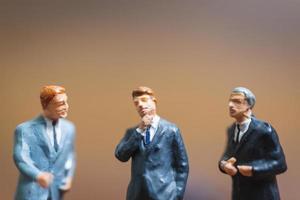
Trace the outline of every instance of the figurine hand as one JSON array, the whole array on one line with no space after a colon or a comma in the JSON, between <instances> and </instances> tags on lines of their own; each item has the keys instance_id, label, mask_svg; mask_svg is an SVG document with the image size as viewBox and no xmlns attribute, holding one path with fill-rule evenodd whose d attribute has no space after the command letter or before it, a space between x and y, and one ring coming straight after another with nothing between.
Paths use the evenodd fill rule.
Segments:
<instances>
[{"instance_id":1,"label":"figurine hand","mask_svg":"<svg viewBox=\"0 0 300 200\"><path fill-rule=\"evenodd\" d=\"M147 126L151 125L152 121L154 116L152 115L145 115L142 119L142 121L139 126L140 129L144 130Z\"/></svg>"},{"instance_id":2,"label":"figurine hand","mask_svg":"<svg viewBox=\"0 0 300 200\"><path fill-rule=\"evenodd\" d=\"M221 161L221 165L223 169L225 172L226 173L231 176L234 176L237 172L237 170L235 166L234 167L234 163L236 162L236 159L233 157L232 157L226 161Z\"/></svg>"},{"instance_id":3,"label":"figurine hand","mask_svg":"<svg viewBox=\"0 0 300 200\"><path fill-rule=\"evenodd\" d=\"M244 176L245 176L249 177L253 175L252 170L252 166L242 165L238 165L237 167L240 173Z\"/></svg>"},{"instance_id":4,"label":"figurine hand","mask_svg":"<svg viewBox=\"0 0 300 200\"><path fill-rule=\"evenodd\" d=\"M227 160L227 162L232 164L232 165L237 161L235 157L231 157L231 158Z\"/></svg>"},{"instance_id":5,"label":"figurine hand","mask_svg":"<svg viewBox=\"0 0 300 200\"><path fill-rule=\"evenodd\" d=\"M59 188L64 191L69 191L71 189L72 185L72 179L70 178L68 178L65 185L63 187Z\"/></svg>"},{"instance_id":6,"label":"figurine hand","mask_svg":"<svg viewBox=\"0 0 300 200\"><path fill-rule=\"evenodd\" d=\"M47 172L44 172L40 173L37 177L37 181L40 186L44 188L48 188L49 187L53 180L53 175L50 173Z\"/></svg>"}]
</instances>

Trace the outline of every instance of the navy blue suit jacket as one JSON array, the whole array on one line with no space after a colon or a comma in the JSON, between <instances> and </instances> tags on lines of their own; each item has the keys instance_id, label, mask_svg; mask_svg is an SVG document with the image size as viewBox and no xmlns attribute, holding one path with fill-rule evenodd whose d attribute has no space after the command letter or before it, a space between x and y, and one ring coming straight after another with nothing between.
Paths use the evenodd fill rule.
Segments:
<instances>
[{"instance_id":1,"label":"navy blue suit jacket","mask_svg":"<svg viewBox=\"0 0 300 200\"><path fill-rule=\"evenodd\" d=\"M124 137L117 146L115 151L115 155L120 161L125 162L131 158L132 162L131 169L131 180L127 192L127 200L182 200L184 195L189 170L188 159L184 144L179 130L175 125L163 119L160 119L158 127L153 139L149 145L145 146L142 139L142 135L136 131L136 127L128 129Z\"/></svg>"},{"instance_id":2,"label":"navy blue suit jacket","mask_svg":"<svg viewBox=\"0 0 300 200\"><path fill-rule=\"evenodd\" d=\"M270 124L259 120L253 117L251 122L247 131L243 136L237 145L234 141L234 135L235 123L228 130L228 139L226 148L221 160L227 160L232 157L236 157L237 161L234 165L249 165L253 167L253 176L249 177L244 176L239 173L232 177L233 182L232 195L232 200L279 200L280 198L279 192L276 179L276 175L282 173L287 170L287 167L283 150L280 144L279 139L275 130ZM219 167L221 171L225 173L222 169L219 161Z\"/></svg>"}]
</instances>

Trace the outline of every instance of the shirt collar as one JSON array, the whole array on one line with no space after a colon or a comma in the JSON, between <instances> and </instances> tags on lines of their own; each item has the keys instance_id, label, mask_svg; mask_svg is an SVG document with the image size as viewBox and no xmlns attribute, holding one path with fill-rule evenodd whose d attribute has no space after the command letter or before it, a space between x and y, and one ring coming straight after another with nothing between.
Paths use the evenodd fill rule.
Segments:
<instances>
[{"instance_id":1,"label":"shirt collar","mask_svg":"<svg viewBox=\"0 0 300 200\"><path fill-rule=\"evenodd\" d=\"M157 115L155 115L151 124L151 126L155 129L157 129L159 123L160 117Z\"/></svg>"},{"instance_id":2,"label":"shirt collar","mask_svg":"<svg viewBox=\"0 0 300 200\"><path fill-rule=\"evenodd\" d=\"M240 123L236 123L236 125L239 124L239 127L242 132L245 132L248 128L251 122L251 118L249 118L244 121Z\"/></svg>"},{"instance_id":3,"label":"shirt collar","mask_svg":"<svg viewBox=\"0 0 300 200\"><path fill-rule=\"evenodd\" d=\"M52 124L53 120L50 119L43 115L43 117L47 125L48 126L52 126ZM58 127L60 123L60 122L59 118L57 122L56 123L57 128Z\"/></svg>"}]
</instances>

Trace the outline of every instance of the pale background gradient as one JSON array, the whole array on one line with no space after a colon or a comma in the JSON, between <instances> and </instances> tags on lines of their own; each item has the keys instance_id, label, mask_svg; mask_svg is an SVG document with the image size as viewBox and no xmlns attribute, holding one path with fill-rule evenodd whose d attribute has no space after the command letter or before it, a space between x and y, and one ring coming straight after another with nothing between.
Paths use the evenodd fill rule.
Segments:
<instances>
[{"instance_id":1,"label":"pale background gradient","mask_svg":"<svg viewBox=\"0 0 300 200\"><path fill-rule=\"evenodd\" d=\"M282 200L300 200L299 184L300 174L299 112L300 92L299 70L300 58L300 0L294 0L226 0L149 1L145 0L93 1L55 1L31 0L22 1L0 0L0 104L1 108L0 127L0 200L12 200L16 185L18 173L12 160L13 132L16 125L40 114L39 91L42 86L48 84L58 84L66 87L69 98L70 110L68 118L76 124L78 133L76 143L78 159L78 165L73 189L66 200L120 200L124 199L130 174L130 163L121 163L114 158L114 148L124 134L125 129L138 123L139 119L132 104L130 95L132 89L140 85L147 85L155 90L158 100L158 113L163 117L175 123L181 128L189 156L190 164L190 173L185 200L230 200L231 179L218 171L217 162L223 151L225 142L225 129L233 120L228 116L227 105L230 90L236 86L244 86L250 88L258 98L254 111L257 117L268 121L277 129L286 157L289 169L286 173L278 177Z\"/></svg>"}]
</instances>

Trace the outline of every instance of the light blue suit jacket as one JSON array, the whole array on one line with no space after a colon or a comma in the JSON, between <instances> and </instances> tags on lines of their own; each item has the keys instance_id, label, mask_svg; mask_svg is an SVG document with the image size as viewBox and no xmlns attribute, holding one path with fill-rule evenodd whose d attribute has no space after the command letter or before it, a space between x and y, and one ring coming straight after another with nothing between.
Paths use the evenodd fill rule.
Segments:
<instances>
[{"instance_id":1,"label":"light blue suit jacket","mask_svg":"<svg viewBox=\"0 0 300 200\"><path fill-rule=\"evenodd\" d=\"M51 196L53 200L59 200L59 188L64 185L67 178L73 178L75 167L75 154L74 150L75 128L71 122L65 119L60 119L61 133L62 134L58 152L57 153L52 145L51 146L50 140L46 132L46 123L42 115L36 118L18 125L15 131L14 150L14 160L16 165L20 172L20 174L17 189L15 196L15 200L47 200L49 194L51 191ZM50 187L46 189L42 188L36 181L37 175L42 172L50 172L55 176Z\"/></svg>"}]
</instances>

